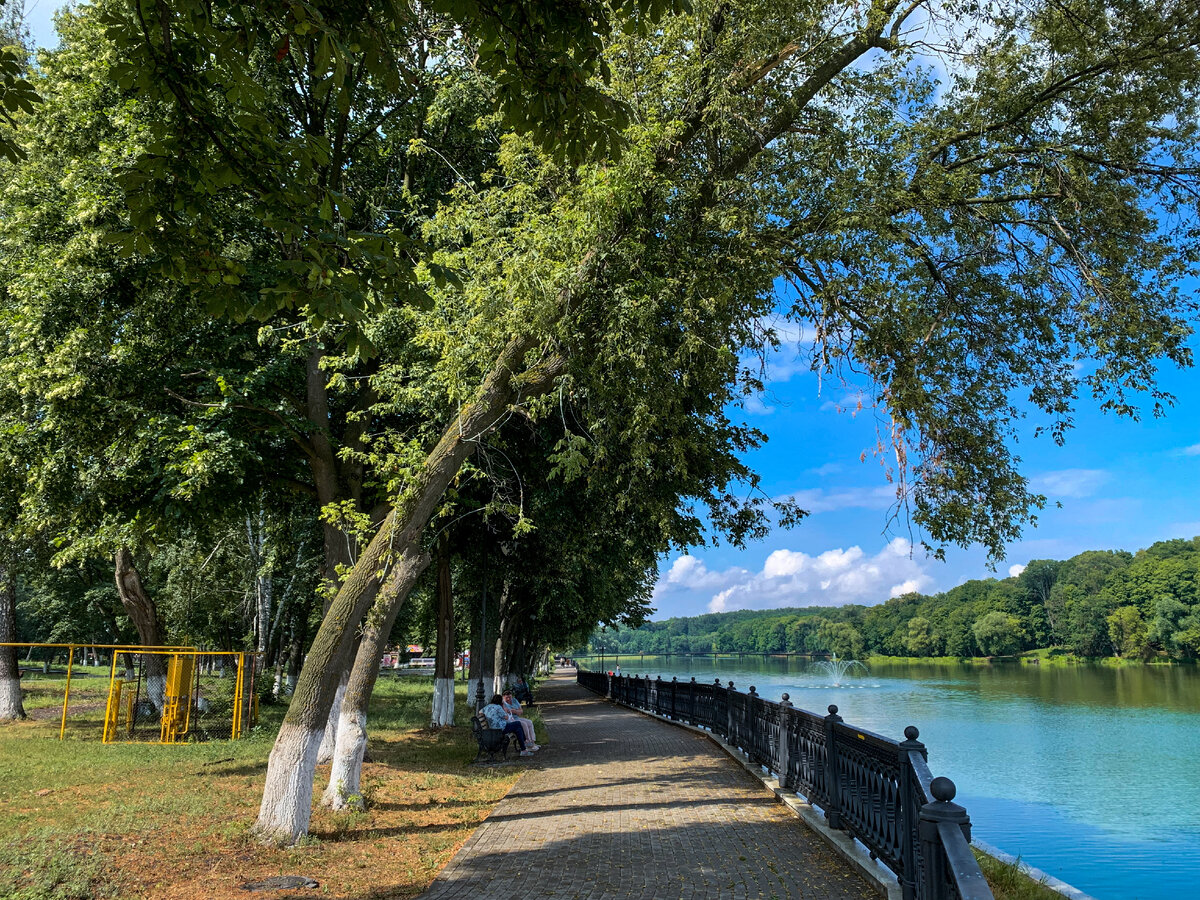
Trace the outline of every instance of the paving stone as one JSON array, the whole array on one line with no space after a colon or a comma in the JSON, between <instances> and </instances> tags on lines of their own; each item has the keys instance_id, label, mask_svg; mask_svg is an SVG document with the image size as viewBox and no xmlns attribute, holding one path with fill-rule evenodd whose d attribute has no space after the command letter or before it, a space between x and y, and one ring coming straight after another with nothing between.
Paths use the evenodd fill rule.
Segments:
<instances>
[{"instance_id":1,"label":"paving stone","mask_svg":"<svg viewBox=\"0 0 1200 900\"><path fill-rule=\"evenodd\" d=\"M609 703L577 685L572 675L557 675L541 685L536 699L549 736L528 770L423 894L421 900L464 900L468 898L584 900L627 898L698 900L790 900L795 897L828 900L877 900L880 894L745 771L706 738Z\"/></svg>"}]
</instances>

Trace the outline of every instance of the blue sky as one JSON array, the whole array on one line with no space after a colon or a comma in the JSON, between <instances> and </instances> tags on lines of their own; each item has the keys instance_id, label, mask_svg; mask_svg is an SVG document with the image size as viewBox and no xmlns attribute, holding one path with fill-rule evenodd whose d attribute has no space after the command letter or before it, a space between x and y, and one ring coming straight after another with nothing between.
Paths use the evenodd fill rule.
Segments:
<instances>
[{"instance_id":1,"label":"blue sky","mask_svg":"<svg viewBox=\"0 0 1200 900\"><path fill-rule=\"evenodd\" d=\"M970 579L1013 574L1032 558L1065 558L1087 549L1139 549L1161 539L1200 535L1200 372L1165 369L1159 383L1178 398L1165 418L1135 421L1102 413L1094 401L1081 400L1074 427L1061 448L1048 438L1023 437L1015 447L1034 489L1048 498L1037 524L1007 548L1007 559L991 573L982 548L947 548L945 562L926 557L904 521L889 521L895 494L874 451L884 419L869 409L858 411L855 386L820 380L805 366L801 340L786 345L770 362L767 392L747 404L744 419L769 434L768 444L746 458L763 477L762 490L771 497L795 496L812 514L793 530L774 532L767 540L742 550L725 546L701 548L665 560L655 594L656 618L735 609L881 602L907 590L938 592Z\"/></svg>"},{"instance_id":2,"label":"blue sky","mask_svg":"<svg viewBox=\"0 0 1200 900\"><path fill-rule=\"evenodd\" d=\"M1159 540L1200 535L1200 371L1165 369L1159 383L1178 397L1165 418L1133 421L1102 414L1094 402L1080 401L1075 426L1060 449L1049 438L1024 438L1016 449L1034 489L1048 497L1038 523L1007 549L1007 560L991 573L981 548L948 548L944 562L926 558L903 522L888 522L894 494L874 453L882 420L870 410L857 411L856 386L818 380L802 360L803 335L793 330L789 341L769 360L767 392L747 403L744 419L767 433L770 441L747 460L761 474L763 491L771 497L795 496L812 514L792 531L775 531L766 540L741 550L721 545L665 558L655 593L656 618L732 609L881 602L906 590L943 591L969 579L1005 575L1035 558L1065 558L1087 549L1139 549ZM62 4L49 0L26 0L27 19L38 45L54 45L51 15Z\"/></svg>"}]
</instances>

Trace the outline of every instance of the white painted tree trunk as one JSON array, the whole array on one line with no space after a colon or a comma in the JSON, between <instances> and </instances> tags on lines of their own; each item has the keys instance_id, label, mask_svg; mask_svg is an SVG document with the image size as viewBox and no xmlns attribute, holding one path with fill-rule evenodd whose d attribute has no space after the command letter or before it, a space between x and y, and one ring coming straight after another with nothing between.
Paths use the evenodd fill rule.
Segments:
<instances>
[{"instance_id":1,"label":"white painted tree trunk","mask_svg":"<svg viewBox=\"0 0 1200 900\"><path fill-rule=\"evenodd\" d=\"M0 647L0 720L22 719L26 717L22 702L16 647ZM15 616L16 604L16 590L14 580L9 577L9 569L0 567L0 642L14 642L16 638Z\"/></svg>"},{"instance_id":2,"label":"white painted tree trunk","mask_svg":"<svg viewBox=\"0 0 1200 900\"><path fill-rule=\"evenodd\" d=\"M432 713L432 723L434 727L445 726L450 726L454 725L455 703L455 682L453 678L436 678L434 686Z\"/></svg>"},{"instance_id":3,"label":"white painted tree trunk","mask_svg":"<svg viewBox=\"0 0 1200 900\"><path fill-rule=\"evenodd\" d=\"M361 769L367 746L366 714L350 704L344 704L341 711L329 782L322 797L322 804L335 809L351 808L362 809L364 804L361 792Z\"/></svg>"},{"instance_id":4,"label":"white painted tree trunk","mask_svg":"<svg viewBox=\"0 0 1200 900\"><path fill-rule=\"evenodd\" d=\"M341 711L350 674L348 670L343 674L335 694L333 704L325 728L317 757L317 765L332 761L337 741L338 729L340 727Z\"/></svg>"},{"instance_id":5,"label":"white painted tree trunk","mask_svg":"<svg viewBox=\"0 0 1200 900\"><path fill-rule=\"evenodd\" d=\"M290 845L307 832L311 814L314 769L322 735L321 729L306 730L284 721L270 756L256 831L263 840L280 845ZM265 827L263 823L270 823L270 827Z\"/></svg>"}]
</instances>

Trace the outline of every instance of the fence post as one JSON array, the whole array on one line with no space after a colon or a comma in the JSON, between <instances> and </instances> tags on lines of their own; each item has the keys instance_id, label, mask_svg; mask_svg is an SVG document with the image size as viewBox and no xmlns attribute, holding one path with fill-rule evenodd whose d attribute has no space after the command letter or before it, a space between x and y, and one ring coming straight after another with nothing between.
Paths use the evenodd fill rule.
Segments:
<instances>
[{"instance_id":1,"label":"fence post","mask_svg":"<svg viewBox=\"0 0 1200 900\"><path fill-rule=\"evenodd\" d=\"M728 742L736 748L737 746L733 705L731 701L732 696L735 692L734 682L731 679L728 683L728 693L726 699L726 722L725 737Z\"/></svg>"},{"instance_id":2,"label":"fence post","mask_svg":"<svg viewBox=\"0 0 1200 900\"><path fill-rule=\"evenodd\" d=\"M671 719L676 720L677 689L678 685L677 678L673 676L671 684Z\"/></svg>"},{"instance_id":3,"label":"fence post","mask_svg":"<svg viewBox=\"0 0 1200 900\"><path fill-rule=\"evenodd\" d=\"M694 676L690 680L689 693L690 697L689 702L689 723L693 725L697 725L695 712L696 698L696 680Z\"/></svg>"},{"instance_id":4,"label":"fence post","mask_svg":"<svg viewBox=\"0 0 1200 900\"><path fill-rule=\"evenodd\" d=\"M840 781L835 736L834 724L842 721L841 717L837 715L838 707L832 704L827 707L829 713L824 719L824 729L826 741L826 765L825 780L829 803L826 813L830 828L842 829L840 810L841 802Z\"/></svg>"},{"instance_id":5,"label":"fence post","mask_svg":"<svg viewBox=\"0 0 1200 900\"><path fill-rule=\"evenodd\" d=\"M654 700L651 709L655 714L662 715L662 685L661 676L656 676L654 684Z\"/></svg>"},{"instance_id":6,"label":"fence post","mask_svg":"<svg viewBox=\"0 0 1200 900\"><path fill-rule=\"evenodd\" d=\"M901 870L899 877L903 900L915 900L917 880L917 857L918 823L920 812L917 797L917 781L910 759L910 753L917 752L927 759L927 751L923 743L918 740L920 730L911 725L904 729L905 740L899 746L901 822Z\"/></svg>"},{"instance_id":7,"label":"fence post","mask_svg":"<svg viewBox=\"0 0 1200 900\"><path fill-rule=\"evenodd\" d=\"M605 697L609 700L613 700L613 693L612 688L613 676L606 671L604 674L606 681L606 692Z\"/></svg>"},{"instance_id":8,"label":"fence post","mask_svg":"<svg viewBox=\"0 0 1200 900\"><path fill-rule=\"evenodd\" d=\"M781 787L787 788L787 781L789 765L789 738L792 704L788 693L783 693L779 706L779 725L776 743L775 756L776 777Z\"/></svg>"},{"instance_id":9,"label":"fence post","mask_svg":"<svg viewBox=\"0 0 1200 900\"><path fill-rule=\"evenodd\" d=\"M929 788L935 799L921 807L919 829L921 848L921 857L924 867L921 883L920 900L950 900L949 880L946 868L946 856L937 830L940 823L951 823L959 825L968 842L970 841L970 821L964 808L952 802L956 792L955 784L947 777L937 777L932 780Z\"/></svg>"},{"instance_id":10,"label":"fence post","mask_svg":"<svg viewBox=\"0 0 1200 900\"><path fill-rule=\"evenodd\" d=\"M750 755L757 750L757 744L759 719L756 701L760 699L756 692L756 687L752 685L749 689L745 715L743 721L744 744L750 746L743 746L743 751Z\"/></svg>"}]
</instances>

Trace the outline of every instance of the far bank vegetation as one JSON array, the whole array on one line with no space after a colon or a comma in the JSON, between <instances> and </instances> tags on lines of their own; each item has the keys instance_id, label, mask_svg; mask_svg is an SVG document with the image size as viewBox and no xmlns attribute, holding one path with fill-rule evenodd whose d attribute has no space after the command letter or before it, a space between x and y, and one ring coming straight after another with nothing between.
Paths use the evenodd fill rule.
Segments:
<instances>
[{"instance_id":1,"label":"far bank vegetation","mask_svg":"<svg viewBox=\"0 0 1200 900\"><path fill-rule=\"evenodd\" d=\"M1200 537L1196 538L1162 541L1135 553L1123 551L1087 551L1066 560L1034 560L1015 578L972 580L938 595L905 594L878 605L735 611L647 623L638 629L594 633L588 649L613 654L644 654L726 652L835 654L846 659L875 655L920 658L1010 656L1046 648L1055 648L1031 658L1116 658L1133 661L1193 661L1200 657Z\"/></svg>"}]
</instances>

